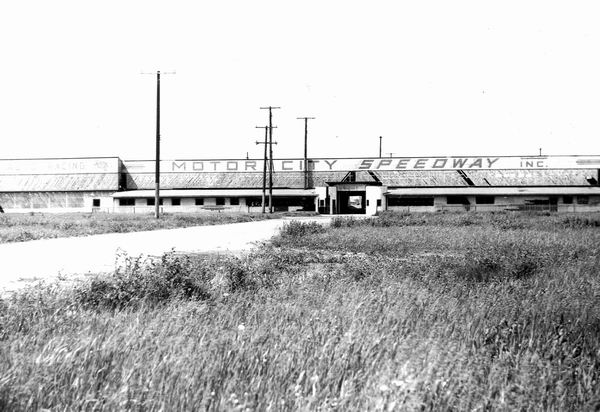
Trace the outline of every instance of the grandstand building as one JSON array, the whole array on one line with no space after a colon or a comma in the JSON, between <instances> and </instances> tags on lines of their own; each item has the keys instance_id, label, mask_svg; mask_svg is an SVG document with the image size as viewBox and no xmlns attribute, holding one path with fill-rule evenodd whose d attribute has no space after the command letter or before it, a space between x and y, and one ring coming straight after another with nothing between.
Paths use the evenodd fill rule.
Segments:
<instances>
[{"instance_id":1,"label":"grandstand building","mask_svg":"<svg viewBox=\"0 0 600 412\"><path fill-rule=\"evenodd\" d=\"M488 211L501 210L600 211L600 156L460 157L433 157L273 159L273 203L276 211L317 211L324 214L373 214L385 210L429 211L452 210ZM122 160L117 157L92 158L0 160L0 206L4 212L90 212L95 211L141 213L154 211L154 161L138 160ZM164 212L260 211L263 180L263 159L184 159L161 161L161 206Z\"/></svg>"}]
</instances>

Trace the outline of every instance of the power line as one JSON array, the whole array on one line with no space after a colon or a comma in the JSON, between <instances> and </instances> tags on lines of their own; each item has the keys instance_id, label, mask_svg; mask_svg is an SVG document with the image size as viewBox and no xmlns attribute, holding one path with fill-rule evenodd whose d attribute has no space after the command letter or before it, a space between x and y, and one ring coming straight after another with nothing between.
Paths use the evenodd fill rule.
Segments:
<instances>
[{"instance_id":1,"label":"power line","mask_svg":"<svg viewBox=\"0 0 600 412\"><path fill-rule=\"evenodd\" d=\"M308 166L307 147L308 125L308 120L312 120L316 118L314 117L297 117L297 119L304 120L305 131L304 138L304 189L307 189L309 185L308 184Z\"/></svg>"}]
</instances>

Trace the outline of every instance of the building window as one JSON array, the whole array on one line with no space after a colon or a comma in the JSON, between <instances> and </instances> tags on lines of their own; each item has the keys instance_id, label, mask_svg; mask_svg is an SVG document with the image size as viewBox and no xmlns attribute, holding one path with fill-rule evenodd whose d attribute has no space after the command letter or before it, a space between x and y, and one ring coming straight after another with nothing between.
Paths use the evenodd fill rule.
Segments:
<instances>
[{"instance_id":1,"label":"building window","mask_svg":"<svg viewBox=\"0 0 600 412\"><path fill-rule=\"evenodd\" d=\"M216 205L220 206L225 205L225 198L221 197L217 197L216 200Z\"/></svg>"},{"instance_id":2,"label":"building window","mask_svg":"<svg viewBox=\"0 0 600 412\"><path fill-rule=\"evenodd\" d=\"M470 204L469 199L465 196L461 196L455 195L457 196L447 196L447 204L467 205Z\"/></svg>"},{"instance_id":3,"label":"building window","mask_svg":"<svg viewBox=\"0 0 600 412\"><path fill-rule=\"evenodd\" d=\"M204 205L204 198L195 198L195 204L196 206L200 206Z\"/></svg>"},{"instance_id":4,"label":"building window","mask_svg":"<svg viewBox=\"0 0 600 412\"><path fill-rule=\"evenodd\" d=\"M146 205L149 206L155 206L155 198L146 198ZM160 198L159 201L159 205L163 206L163 198Z\"/></svg>"},{"instance_id":5,"label":"building window","mask_svg":"<svg viewBox=\"0 0 600 412\"><path fill-rule=\"evenodd\" d=\"M475 199L476 204L494 204L495 202L495 197L493 196L476 196Z\"/></svg>"},{"instance_id":6,"label":"building window","mask_svg":"<svg viewBox=\"0 0 600 412\"><path fill-rule=\"evenodd\" d=\"M563 204L572 204L573 202L573 196L569 196L565 195L564 197L563 195Z\"/></svg>"},{"instance_id":7,"label":"building window","mask_svg":"<svg viewBox=\"0 0 600 412\"><path fill-rule=\"evenodd\" d=\"M434 206L434 197L392 197L394 196L388 198L388 206Z\"/></svg>"},{"instance_id":8,"label":"building window","mask_svg":"<svg viewBox=\"0 0 600 412\"><path fill-rule=\"evenodd\" d=\"M377 199L377 207L381 207L382 205L382 201L381 199Z\"/></svg>"},{"instance_id":9,"label":"building window","mask_svg":"<svg viewBox=\"0 0 600 412\"><path fill-rule=\"evenodd\" d=\"M577 196L577 204L579 204L584 205L589 203L589 199L588 196Z\"/></svg>"},{"instance_id":10,"label":"building window","mask_svg":"<svg viewBox=\"0 0 600 412\"><path fill-rule=\"evenodd\" d=\"M320 207L325 207L325 201L324 199L320 199L319 201L320 203Z\"/></svg>"},{"instance_id":11,"label":"building window","mask_svg":"<svg viewBox=\"0 0 600 412\"><path fill-rule=\"evenodd\" d=\"M237 198L230 198L230 205L239 205L239 198L235 197Z\"/></svg>"},{"instance_id":12,"label":"building window","mask_svg":"<svg viewBox=\"0 0 600 412\"><path fill-rule=\"evenodd\" d=\"M119 201L119 206L135 206L135 198L120 198Z\"/></svg>"},{"instance_id":13,"label":"building window","mask_svg":"<svg viewBox=\"0 0 600 412\"><path fill-rule=\"evenodd\" d=\"M246 205L249 206L255 207L263 205L262 204L262 198L256 197L247 197L246 200Z\"/></svg>"},{"instance_id":14,"label":"building window","mask_svg":"<svg viewBox=\"0 0 600 412\"><path fill-rule=\"evenodd\" d=\"M100 199L93 199L92 206L95 207L100 207L101 201Z\"/></svg>"},{"instance_id":15,"label":"building window","mask_svg":"<svg viewBox=\"0 0 600 412\"><path fill-rule=\"evenodd\" d=\"M174 206L180 206L181 204L181 198L172 198L171 201L171 205Z\"/></svg>"}]
</instances>

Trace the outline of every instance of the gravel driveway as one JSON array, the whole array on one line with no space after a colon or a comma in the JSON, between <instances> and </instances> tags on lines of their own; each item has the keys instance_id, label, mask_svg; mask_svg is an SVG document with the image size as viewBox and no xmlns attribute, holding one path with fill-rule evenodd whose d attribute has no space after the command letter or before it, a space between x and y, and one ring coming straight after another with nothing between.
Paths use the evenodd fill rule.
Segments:
<instances>
[{"instance_id":1,"label":"gravel driveway","mask_svg":"<svg viewBox=\"0 0 600 412\"><path fill-rule=\"evenodd\" d=\"M0 273L0 295L19 288L37 280L51 280L60 277L72 277L90 274L110 272L114 270L117 253L123 252L130 256L147 255L159 255L172 250L179 252L228 253L240 253L253 247L254 243L269 240L287 221L296 220L329 223L331 217L299 217L230 224L128 233L103 234L84 237L51 239L14 243L0 244L0 259L2 269Z\"/></svg>"}]
</instances>

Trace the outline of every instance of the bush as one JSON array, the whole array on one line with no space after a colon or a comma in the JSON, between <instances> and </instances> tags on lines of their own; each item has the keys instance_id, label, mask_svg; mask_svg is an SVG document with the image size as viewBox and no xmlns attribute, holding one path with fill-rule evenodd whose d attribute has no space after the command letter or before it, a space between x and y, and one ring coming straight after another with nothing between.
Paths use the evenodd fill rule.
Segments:
<instances>
[{"instance_id":1,"label":"bush","mask_svg":"<svg viewBox=\"0 0 600 412\"><path fill-rule=\"evenodd\" d=\"M281 235L285 237L300 237L313 234L317 234L325 232L325 229L322 224L315 222L308 222L292 221L285 224L281 230Z\"/></svg>"},{"instance_id":2,"label":"bush","mask_svg":"<svg viewBox=\"0 0 600 412\"><path fill-rule=\"evenodd\" d=\"M167 253L157 261L145 260L140 257L125 257L125 262L123 266L118 268L112 276L96 278L85 284L75 289L75 297L77 301L86 307L103 307L113 309L136 305L142 302L146 303L155 304L175 298L196 299L206 299L210 296L209 292L208 281L210 277L210 266L202 261L193 262L189 257L179 256L173 253Z\"/></svg>"}]
</instances>

